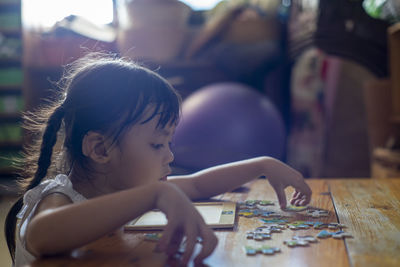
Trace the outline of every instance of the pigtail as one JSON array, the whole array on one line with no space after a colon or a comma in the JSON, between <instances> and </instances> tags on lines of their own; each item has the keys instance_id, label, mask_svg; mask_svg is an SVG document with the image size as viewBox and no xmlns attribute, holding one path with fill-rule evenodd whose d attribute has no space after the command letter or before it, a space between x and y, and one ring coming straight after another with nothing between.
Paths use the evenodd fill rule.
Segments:
<instances>
[{"instance_id":1,"label":"pigtail","mask_svg":"<svg viewBox=\"0 0 400 267\"><path fill-rule=\"evenodd\" d=\"M15 239L16 223L17 219L16 216L21 209L23 205L23 197L20 197L16 203L12 206L6 218L5 223L5 229L4 229L9 252L11 256L13 263L15 263L15 254L16 244Z\"/></svg>"},{"instance_id":2,"label":"pigtail","mask_svg":"<svg viewBox=\"0 0 400 267\"><path fill-rule=\"evenodd\" d=\"M39 157L37 163L37 169L32 179L29 183L27 187L25 192L35 187L40 184L40 183L46 175L49 168L51 164L51 160L54 146L57 140L57 134L61 126L62 120L64 116L64 108L62 105L56 108L47 121L47 125L45 129L43 134ZM16 236L16 223L17 219L16 216L21 209L23 205L23 196L12 206L6 218L5 225L5 234L8 247L13 263L15 260L15 254L16 244L15 240Z\"/></svg>"},{"instance_id":3,"label":"pigtail","mask_svg":"<svg viewBox=\"0 0 400 267\"><path fill-rule=\"evenodd\" d=\"M48 169L51 164L51 159L54 145L56 144L58 131L61 127L62 119L64 116L64 108L62 105L56 109L50 117L47 123L47 126L44 132L42 140L38 162L38 167L35 174L33 178L28 185L27 190L31 189L39 185L42 180L46 175Z\"/></svg>"}]
</instances>

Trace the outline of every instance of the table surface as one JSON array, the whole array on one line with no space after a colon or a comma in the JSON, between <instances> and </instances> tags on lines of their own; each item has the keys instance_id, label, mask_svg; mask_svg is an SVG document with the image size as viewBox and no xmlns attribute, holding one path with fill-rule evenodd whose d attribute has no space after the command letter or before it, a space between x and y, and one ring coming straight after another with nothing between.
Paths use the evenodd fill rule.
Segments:
<instances>
[{"instance_id":1,"label":"table surface","mask_svg":"<svg viewBox=\"0 0 400 267\"><path fill-rule=\"evenodd\" d=\"M352 234L354 238L348 238L344 240L331 238L321 239L317 243L304 247L289 248L282 242L296 235L303 235L310 234L315 236L320 230L311 229L305 230L293 230L287 229L280 233L273 233L271 240L257 241L246 239L246 231L252 230L263 224L258 218L247 218L237 216L234 229L216 231L219 241L217 248L211 256L205 260L205 264L209 266L276 266L400 266L400 179L310 179L306 181L313 190L313 197L310 205L331 211L329 216L316 219L311 219L299 213L289 213L295 216L291 220L312 220L326 222L339 222L347 226L346 231ZM165 254L152 252L156 243L144 240L144 233L117 231L66 256L60 256L36 260L31 266L98 266L175 266L174 262L167 262ZM276 196L273 190L265 179L258 179L233 192L218 196L217 199L235 201L243 201L247 199L255 199L276 200ZM257 245L261 244L279 247L282 252L268 256L260 254L253 256L247 256L243 249L244 245ZM276 205L270 208L284 214ZM292 188L285 191L290 194Z\"/></svg>"}]
</instances>

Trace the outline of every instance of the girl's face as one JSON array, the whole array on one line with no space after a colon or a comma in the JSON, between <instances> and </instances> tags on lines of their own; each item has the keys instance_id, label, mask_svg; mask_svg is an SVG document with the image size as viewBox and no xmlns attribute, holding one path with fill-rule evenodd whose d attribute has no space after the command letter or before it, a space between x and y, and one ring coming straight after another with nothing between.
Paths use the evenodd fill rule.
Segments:
<instances>
[{"instance_id":1,"label":"girl's face","mask_svg":"<svg viewBox=\"0 0 400 267\"><path fill-rule=\"evenodd\" d=\"M115 187L124 189L157 181L166 180L166 178L171 172L169 165L173 160L174 156L170 149L170 144L175 127L175 125L168 125L162 129L156 127L160 116L155 116L152 120L144 124L136 124L123 134L119 144L112 149L111 168L113 169L111 180Z\"/></svg>"}]
</instances>

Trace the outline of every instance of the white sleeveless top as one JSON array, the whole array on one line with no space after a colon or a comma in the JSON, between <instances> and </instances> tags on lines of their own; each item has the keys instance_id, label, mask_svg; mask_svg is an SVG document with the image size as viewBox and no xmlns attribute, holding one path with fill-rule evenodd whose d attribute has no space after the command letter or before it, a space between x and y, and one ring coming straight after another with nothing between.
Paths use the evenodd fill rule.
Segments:
<instances>
[{"instance_id":1,"label":"white sleeveless top","mask_svg":"<svg viewBox=\"0 0 400 267\"><path fill-rule=\"evenodd\" d=\"M25 237L26 228L34 213L38 203L46 196L52 193L61 193L69 197L73 203L81 202L86 200L86 198L74 190L71 182L67 176L63 174L59 174L53 179L46 180L34 188L26 192L23 198L23 207L16 217L20 220L17 226L15 261L15 266L17 267L26 265L35 260L35 257L26 250Z\"/></svg>"}]
</instances>

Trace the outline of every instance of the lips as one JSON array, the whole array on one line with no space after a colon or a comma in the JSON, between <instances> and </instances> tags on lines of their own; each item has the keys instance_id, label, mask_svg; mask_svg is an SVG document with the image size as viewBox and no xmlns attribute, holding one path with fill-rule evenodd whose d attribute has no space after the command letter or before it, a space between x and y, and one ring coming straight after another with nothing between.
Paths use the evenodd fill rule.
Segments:
<instances>
[{"instance_id":1,"label":"lips","mask_svg":"<svg viewBox=\"0 0 400 267\"><path fill-rule=\"evenodd\" d=\"M166 169L166 173L165 171L164 176L159 179L161 181L167 181L167 176L171 174L171 170L169 167Z\"/></svg>"},{"instance_id":2,"label":"lips","mask_svg":"<svg viewBox=\"0 0 400 267\"><path fill-rule=\"evenodd\" d=\"M167 171L169 172L166 172L164 176L159 179L161 181L167 181L167 176L171 174L171 171Z\"/></svg>"}]
</instances>

